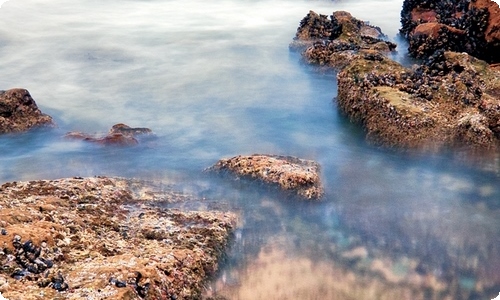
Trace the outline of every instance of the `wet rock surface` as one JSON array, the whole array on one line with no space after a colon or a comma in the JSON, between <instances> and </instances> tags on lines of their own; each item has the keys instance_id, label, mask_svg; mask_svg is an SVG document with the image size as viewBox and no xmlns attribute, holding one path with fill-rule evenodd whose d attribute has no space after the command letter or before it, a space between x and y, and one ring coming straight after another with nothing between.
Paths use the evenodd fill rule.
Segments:
<instances>
[{"instance_id":1,"label":"wet rock surface","mask_svg":"<svg viewBox=\"0 0 500 300\"><path fill-rule=\"evenodd\" d=\"M12 89L4 91L0 91L0 134L24 132L32 128L46 126L50 127L55 125L51 117L41 112L30 94L26 89Z\"/></svg>"},{"instance_id":2,"label":"wet rock surface","mask_svg":"<svg viewBox=\"0 0 500 300\"><path fill-rule=\"evenodd\" d=\"M0 293L10 300L26 299L197 299L201 297L204 281L218 270L218 261L226 246L236 219L234 214L217 211L191 212L159 208L158 203L182 201L186 198L173 191L165 191L152 197L144 183L131 180L104 178L74 178L68 179L5 183L0 188L0 243L1 247L0 256Z\"/></svg>"},{"instance_id":3,"label":"wet rock surface","mask_svg":"<svg viewBox=\"0 0 500 300\"><path fill-rule=\"evenodd\" d=\"M288 156L253 154L255 155L244 156L240 155L232 158L219 160L215 165L207 169L207 171L221 173L227 173L235 176L247 179L256 180L269 185L277 187L281 190L305 199L320 199L324 192L321 183L319 173L320 167L316 162Z\"/></svg>"},{"instance_id":4,"label":"wet rock surface","mask_svg":"<svg viewBox=\"0 0 500 300\"><path fill-rule=\"evenodd\" d=\"M379 27L372 26L364 22L353 17L350 13L343 11L337 11L329 16L323 15L310 11L301 21L294 39L290 45L290 49L302 52L302 56L306 63L336 68L340 68L346 65L359 53L375 53L380 56L383 53L388 53L395 50L396 45L388 40Z\"/></svg>"},{"instance_id":5,"label":"wet rock surface","mask_svg":"<svg viewBox=\"0 0 500 300\"><path fill-rule=\"evenodd\" d=\"M500 8L494 1L486 0L469 1L465 0L454 1L444 0L438 1L416 0L406 0L403 5L401 16L401 33L409 42L409 53L418 58L425 58L431 55L437 50L443 50L459 52L465 52L491 63L500 62L500 19Z\"/></svg>"},{"instance_id":6,"label":"wet rock surface","mask_svg":"<svg viewBox=\"0 0 500 300\"><path fill-rule=\"evenodd\" d=\"M70 139L80 140L106 146L131 146L138 145L140 140L146 137L150 137L154 136L151 129L147 128L133 128L123 123L119 123L112 126L107 135L103 136L97 136L84 133L80 132L70 132L65 135L65 138Z\"/></svg>"},{"instance_id":7,"label":"wet rock surface","mask_svg":"<svg viewBox=\"0 0 500 300\"><path fill-rule=\"evenodd\" d=\"M365 58L356 60L338 74L338 106L351 120L362 123L366 130L368 139L375 144L393 147L414 148L437 150L447 147L465 147L477 149L499 149L500 101L498 97L500 89L500 74L489 67L487 63L464 53L438 51L421 66L408 69L393 61L386 58L379 61L369 60Z\"/></svg>"}]
</instances>

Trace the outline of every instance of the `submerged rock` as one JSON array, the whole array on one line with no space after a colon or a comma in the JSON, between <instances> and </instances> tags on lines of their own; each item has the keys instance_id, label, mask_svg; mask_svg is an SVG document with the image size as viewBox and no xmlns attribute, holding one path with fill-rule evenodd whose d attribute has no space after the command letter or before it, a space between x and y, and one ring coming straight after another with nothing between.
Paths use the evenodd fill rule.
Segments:
<instances>
[{"instance_id":1,"label":"submerged rock","mask_svg":"<svg viewBox=\"0 0 500 300\"><path fill-rule=\"evenodd\" d=\"M30 94L26 89L21 89L12 89L5 91L0 91L0 134L9 133L24 132L34 127L49 126L53 126L55 125L51 117L41 112Z\"/></svg>"},{"instance_id":2,"label":"submerged rock","mask_svg":"<svg viewBox=\"0 0 500 300\"><path fill-rule=\"evenodd\" d=\"M387 41L385 36L379 27L372 26L353 17L350 13L343 11L336 11L329 17L310 11L307 16L302 19L293 42L288 46L293 50L302 51L303 59L308 63L323 66L327 66L335 68L340 68L346 65L359 53L372 53L374 52L382 54L391 52L396 49L396 44Z\"/></svg>"},{"instance_id":3,"label":"submerged rock","mask_svg":"<svg viewBox=\"0 0 500 300\"><path fill-rule=\"evenodd\" d=\"M0 236L2 247L0 254L0 293L8 299L187 299L196 299L201 297L204 281L217 270L219 257L223 254L236 219L234 214L217 211L182 212L177 210L159 209L151 197L144 198L134 191L144 191L144 185L138 190L138 184L129 180L103 177L99 178L82 178L6 183L0 187L0 225L6 232ZM166 191L164 200L178 198L178 193Z\"/></svg>"},{"instance_id":4,"label":"submerged rock","mask_svg":"<svg viewBox=\"0 0 500 300\"><path fill-rule=\"evenodd\" d=\"M301 159L289 156L283 156L254 154L247 156L238 156L228 159L221 159L213 166L206 170L222 173L227 172L239 177L257 180L270 185L279 187L283 191L290 192L306 199L320 199L324 192L321 183L319 173L320 166L315 161Z\"/></svg>"},{"instance_id":5,"label":"submerged rock","mask_svg":"<svg viewBox=\"0 0 500 300\"><path fill-rule=\"evenodd\" d=\"M419 58L425 58L431 55L437 50L445 50L459 52L465 52L491 63L500 61L500 18L500 8L496 2L488 0L478 0L474 1L464 0L455 1L443 0L438 1L416 0L405 0L401 13L401 33L409 42L409 53L413 56Z\"/></svg>"},{"instance_id":6,"label":"submerged rock","mask_svg":"<svg viewBox=\"0 0 500 300\"><path fill-rule=\"evenodd\" d=\"M94 143L106 146L114 145L117 146L131 146L139 144L138 137L144 135L152 135L151 129L147 128L133 128L129 126L122 123L120 123L112 126L109 132L106 136L100 137L93 136L85 133L77 132L70 132L65 135L66 138L72 139L76 139Z\"/></svg>"},{"instance_id":7,"label":"submerged rock","mask_svg":"<svg viewBox=\"0 0 500 300\"><path fill-rule=\"evenodd\" d=\"M490 68L488 64L465 53L437 51L424 65L412 69L408 69L385 57L381 60L375 61L364 58L355 60L338 74L338 96L337 100L339 108L354 121L359 122L366 128L368 140L376 144L395 147L430 149L437 150L445 147L466 145L472 148L497 149L500 145L500 73Z\"/></svg>"}]
</instances>

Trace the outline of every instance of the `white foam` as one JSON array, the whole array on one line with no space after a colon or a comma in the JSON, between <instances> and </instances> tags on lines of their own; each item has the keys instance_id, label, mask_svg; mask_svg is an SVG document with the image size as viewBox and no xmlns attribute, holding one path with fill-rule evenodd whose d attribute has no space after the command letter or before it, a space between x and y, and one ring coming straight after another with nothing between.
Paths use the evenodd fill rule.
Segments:
<instances>
[{"instance_id":1,"label":"white foam","mask_svg":"<svg viewBox=\"0 0 500 300\"><path fill-rule=\"evenodd\" d=\"M499 296L498 296L495 298L491 300L500 300L500 293L499 292ZM496 2L496 1L495 0L495 2Z\"/></svg>"},{"instance_id":2,"label":"white foam","mask_svg":"<svg viewBox=\"0 0 500 300\"><path fill-rule=\"evenodd\" d=\"M6 2L9 0L0 0L0 7ZM0 299L1 300L3 299L1 298ZM1 296L0 294L0 298Z\"/></svg>"}]
</instances>

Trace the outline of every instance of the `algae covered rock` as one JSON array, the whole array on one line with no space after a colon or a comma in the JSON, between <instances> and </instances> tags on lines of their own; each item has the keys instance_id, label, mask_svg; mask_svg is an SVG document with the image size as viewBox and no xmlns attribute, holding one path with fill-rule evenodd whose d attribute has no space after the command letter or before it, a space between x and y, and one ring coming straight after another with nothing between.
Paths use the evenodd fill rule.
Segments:
<instances>
[{"instance_id":1,"label":"algae covered rock","mask_svg":"<svg viewBox=\"0 0 500 300\"><path fill-rule=\"evenodd\" d=\"M32 128L44 126L48 126L50 127L55 125L51 117L41 112L30 94L26 89L21 89L12 89L5 91L0 91L0 134L24 132Z\"/></svg>"},{"instance_id":2,"label":"algae covered rock","mask_svg":"<svg viewBox=\"0 0 500 300\"><path fill-rule=\"evenodd\" d=\"M356 54L364 52L368 50L375 51L382 53L388 53L396 49L396 45L387 39L379 27L375 27L353 17L350 13L343 11L337 11L328 17L311 11L301 21L294 39L290 45L290 49L302 52L303 59L308 63L323 66L338 68L345 66Z\"/></svg>"},{"instance_id":3,"label":"algae covered rock","mask_svg":"<svg viewBox=\"0 0 500 300\"><path fill-rule=\"evenodd\" d=\"M0 187L0 242L3 246L0 255L0 292L8 299L195 299L201 298L204 281L217 270L219 257L223 254L236 220L235 214L220 211L188 212L159 208L156 201L174 201L179 197L178 193L166 190L163 198L157 193L155 198L141 196L146 194L145 184L123 179L99 177L95 178L69 178L65 179L6 183Z\"/></svg>"},{"instance_id":4,"label":"algae covered rock","mask_svg":"<svg viewBox=\"0 0 500 300\"><path fill-rule=\"evenodd\" d=\"M319 166L315 161L300 159L295 157L271 155L253 154L255 155L244 156L240 155L232 158L219 160L216 164L206 170L221 173L228 173L238 177L256 180L269 185L278 187L283 191L291 193L306 199L317 199L321 198L324 192L321 183L319 173Z\"/></svg>"},{"instance_id":5,"label":"algae covered rock","mask_svg":"<svg viewBox=\"0 0 500 300\"><path fill-rule=\"evenodd\" d=\"M387 58L381 60L357 59L347 66L338 74L338 106L350 119L363 125L367 133L367 137L372 143L391 147L414 148L438 150L450 146L465 146L484 149L498 149L500 139L500 100L498 96L500 89L500 74L484 62L464 53L438 51L421 66L408 69Z\"/></svg>"}]
</instances>

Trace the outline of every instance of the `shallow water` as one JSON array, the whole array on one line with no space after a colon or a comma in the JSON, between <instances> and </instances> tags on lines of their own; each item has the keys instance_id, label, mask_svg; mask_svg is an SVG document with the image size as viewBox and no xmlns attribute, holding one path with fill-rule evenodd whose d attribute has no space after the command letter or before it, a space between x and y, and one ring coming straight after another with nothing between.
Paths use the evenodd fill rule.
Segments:
<instances>
[{"instance_id":1,"label":"shallow water","mask_svg":"<svg viewBox=\"0 0 500 300\"><path fill-rule=\"evenodd\" d=\"M0 8L0 67L2 71L1 89L20 87L28 89L41 109L55 118L59 128L54 130L0 137L0 181L43 179L71 176L113 175L158 180L176 185L205 199L193 207L233 209L241 213L241 226L235 234L234 244L219 278L207 286L207 294L224 295L231 299L318 299L323 294L332 299L489 299L500 292L500 191L498 187L498 162L487 158L480 166L460 161L448 155L405 155L370 147L364 143L362 131L338 114L333 99L336 93L335 76L317 74L300 64L298 55L287 50L301 19L311 10L324 14L337 10L348 10L355 16L380 27L392 39L396 39L401 1L301 1L297 0L241 1L121 1L9 0ZM327 196L322 204L293 203L250 185L211 178L200 172L220 158L251 153L294 155L320 162ZM134 127L150 127L158 137L133 148L107 148L61 139L67 130L102 134L119 121ZM397 58L405 59L403 48Z\"/></svg>"}]
</instances>

